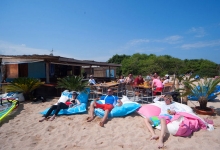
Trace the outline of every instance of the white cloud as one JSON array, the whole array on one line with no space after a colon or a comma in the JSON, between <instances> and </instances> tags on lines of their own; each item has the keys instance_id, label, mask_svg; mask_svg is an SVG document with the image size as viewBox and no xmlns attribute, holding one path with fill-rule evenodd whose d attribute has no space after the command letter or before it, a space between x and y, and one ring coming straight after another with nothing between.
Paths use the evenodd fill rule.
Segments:
<instances>
[{"instance_id":1,"label":"white cloud","mask_svg":"<svg viewBox=\"0 0 220 150\"><path fill-rule=\"evenodd\" d=\"M13 44L8 42L2 41L0 41L0 53L3 55L22 55L26 54L24 55L39 54L49 54L50 52L49 50L41 49L32 48L28 47L24 44Z\"/></svg>"},{"instance_id":2,"label":"white cloud","mask_svg":"<svg viewBox=\"0 0 220 150\"><path fill-rule=\"evenodd\" d=\"M154 42L165 43L171 44L175 44L180 43L183 37L178 35L172 35L174 36L170 36L163 39L158 40L154 40Z\"/></svg>"},{"instance_id":3,"label":"white cloud","mask_svg":"<svg viewBox=\"0 0 220 150\"><path fill-rule=\"evenodd\" d=\"M131 41L127 44L134 46L135 45L141 44L148 43L151 41L147 39L136 39Z\"/></svg>"},{"instance_id":4,"label":"white cloud","mask_svg":"<svg viewBox=\"0 0 220 150\"><path fill-rule=\"evenodd\" d=\"M119 53L117 52L125 53L129 51L135 51L133 50L139 48L137 47L142 47L144 46L145 48L145 44L149 43L151 41L147 39L135 39L133 40L132 40L126 43L126 44L115 50L112 50L112 53Z\"/></svg>"},{"instance_id":5,"label":"white cloud","mask_svg":"<svg viewBox=\"0 0 220 150\"><path fill-rule=\"evenodd\" d=\"M0 42L0 55L31 55L35 54L42 55L49 55L51 52L51 50L47 49L42 49L34 48L26 46L26 44L14 44L9 42L1 41ZM59 56L71 58L72 57L68 54L62 53L64 52L60 53L59 50L56 50L53 52L54 56Z\"/></svg>"},{"instance_id":6,"label":"white cloud","mask_svg":"<svg viewBox=\"0 0 220 150\"><path fill-rule=\"evenodd\" d=\"M171 44L175 44L180 42L180 41L183 37L182 36L174 35L175 36L166 37L164 40L164 42Z\"/></svg>"},{"instance_id":7,"label":"white cloud","mask_svg":"<svg viewBox=\"0 0 220 150\"><path fill-rule=\"evenodd\" d=\"M156 43L161 43L176 44L182 42L183 37L178 35L174 35L172 36L166 37L163 39L156 40L142 39L135 39L128 42L123 46L115 50L112 50L113 53L124 54L142 53L158 53L165 50L164 46L162 47L158 47L159 45L157 44L157 47L153 46L151 45Z\"/></svg>"},{"instance_id":8,"label":"white cloud","mask_svg":"<svg viewBox=\"0 0 220 150\"><path fill-rule=\"evenodd\" d=\"M192 33L195 34L195 37L199 37L197 38L203 37L207 34L206 33L203 27L197 27L199 28L192 27L188 32L188 33Z\"/></svg>"},{"instance_id":9,"label":"white cloud","mask_svg":"<svg viewBox=\"0 0 220 150\"><path fill-rule=\"evenodd\" d=\"M161 52L166 48L158 48L160 47L156 48L158 47L152 47L154 48L141 49L140 52L147 53L145 52L150 53L156 53Z\"/></svg>"},{"instance_id":10,"label":"white cloud","mask_svg":"<svg viewBox=\"0 0 220 150\"><path fill-rule=\"evenodd\" d=\"M0 55L31 55L35 54L42 55L49 55L51 52L51 50L47 49L42 49L32 48L25 45L27 44L14 44L9 42L1 41L0 39ZM82 60L91 60L104 62L108 60L111 56L112 55L107 54L103 57L104 56L95 56L89 55L89 58L86 58L85 55L77 55L73 53L66 52L66 54L64 51L55 49L53 52L54 57L55 56L59 56L64 57L77 59Z\"/></svg>"},{"instance_id":11,"label":"white cloud","mask_svg":"<svg viewBox=\"0 0 220 150\"><path fill-rule=\"evenodd\" d=\"M190 44L184 44L180 47L183 49L187 49L198 48L210 47L219 46L220 44L220 39L218 40L209 41L203 42L198 42Z\"/></svg>"}]
</instances>

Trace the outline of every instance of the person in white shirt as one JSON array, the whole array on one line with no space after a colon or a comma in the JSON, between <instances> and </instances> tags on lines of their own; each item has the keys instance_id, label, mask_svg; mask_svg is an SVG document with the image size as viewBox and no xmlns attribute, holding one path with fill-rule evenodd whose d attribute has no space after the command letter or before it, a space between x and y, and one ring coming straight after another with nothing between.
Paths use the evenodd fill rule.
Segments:
<instances>
[{"instance_id":1,"label":"person in white shirt","mask_svg":"<svg viewBox=\"0 0 220 150\"><path fill-rule=\"evenodd\" d=\"M167 123L172 119L173 115L175 115L176 112L184 111L185 110L180 110L180 108L176 107L175 103L172 102L173 99L171 95L167 94L169 95L161 95L161 96L154 99L154 102L157 103L159 99L164 99L163 103L162 101L161 111L161 112L158 118L160 122L161 126L161 129L160 136L156 135L152 127L152 123L153 125L154 123L150 116L150 118L145 118L145 123L148 129L151 133L152 135L151 140L155 140L159 139L158 149L159 148L163 148L164 146L163 138L165 133L165 129L167 128ZM161 105L161 102L159 102L160 103Z\"/></svg>"},{"instance_id":2,"label":"person in white shirt","mask_svg":"<svg viewBox=\"0 0 220 150\"><path fill-rule=\"evenodd\" d=\"M77 98L78 94L75 92L73 92L72 97L71 99L67 98L64 98L60 97L60 98L57 103L56 103L50 107L50 108L44 116L43 119L39 120L39 122L44 122L42 121L47 120L50 119L48 120L53 121L56 117L61 109L68 109L69 107L69 105L80 104L80 102ZM53 111L55 111L54 115L50 118L49 117Z\"/></svg>"},{"instance_id":3,"label":"person in white shirt","mask_svg":"<svg viewBox=\"0 0 220 150\"><path fill-rule=\"evenodd\" d=\"M95 78L94 80L93 75L90 75L89 84L91 85L95 85L96 83Z\"/></svg>"},{"instance_id":4,"label":"person in white shirt","mask_svg":"<svg viewBox=\"0 0 220 150\"><path fill-rule=\"evenodd\" d=\"M168 82L169 84L169 76L165 76L165 80L163 81L163 85L167 84Z\"/></svg>"},{"instance_id":5,"label":"person in white shirt","mask_svg":"<svg viewBox=\"0 0 220 150\"><path fill-rule=\"evenodd\" d=\"M120 83L125 83L125 81L124 76L120 76L120 80L119 78L117 82Z\"/></svg>"}]
</instances>

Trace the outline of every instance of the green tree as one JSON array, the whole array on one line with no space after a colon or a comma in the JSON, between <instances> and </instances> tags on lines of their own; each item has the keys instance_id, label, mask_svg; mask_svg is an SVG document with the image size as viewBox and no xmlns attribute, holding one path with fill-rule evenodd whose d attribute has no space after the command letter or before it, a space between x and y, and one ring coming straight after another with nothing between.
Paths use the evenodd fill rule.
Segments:
<instances>
[{"instance_id":1,"label":"green tree","mask_svg":"<svg viewBox=\"0 0 220 150\"><path fill-rule=\"evenodd\" d=\"M182 74L193 73L193 77L197 74L203 77L207 76L208 77L213 77L220 74L219 67L217 64L211 61L202 59L193 59L189 60L187 59L183 60L166 55L157 56L153 54L148 54L150 55L144 54L136 53L131 56L125 55L115 55L110 59L107 61L110 63L115 63L122 64L122 67L117 69L116 73L118 76L123 74L124 75L131 73L135 75L141 74L142 75L153 74L151 73L157 72L160 76L164 76L166 74Z\"/></svg>"},{"instance_id":2,"label":"green tree","mask_svg":"<svg viewBox=\"0 0 220 150\"><path fill-rule=\"evenodd\" d=\"M124 59L129 58L131 57L128 55L123 54L125 55L119 55L117 54L115 55L106 62L111 63L121 64ZM120 67L119 66L116 70L116 75L120 76L121 74L122 76L122 68Z\"/></svg>"}]
</instances>

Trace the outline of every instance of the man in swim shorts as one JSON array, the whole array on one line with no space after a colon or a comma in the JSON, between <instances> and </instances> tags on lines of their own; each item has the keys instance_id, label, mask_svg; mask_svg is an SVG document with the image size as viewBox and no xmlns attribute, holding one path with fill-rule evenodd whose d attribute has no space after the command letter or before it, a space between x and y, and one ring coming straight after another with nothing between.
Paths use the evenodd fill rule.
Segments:
<instances>
[{"instance_id":1,"label":"man in swim shorts","mask_svg":"<svg viewBox=\"0 0 220 150\"><path fill-rule=\"evenodd\" d=\"M105 102L105 104L100 104L95 101L99 99L94 100L90 105L89 113L89 117L87 119L88 122L90 122L95 118L94 113L94 109L97 108L103 109L105 112L104 117L103 117L101 122L98 124L102 127L104 127L104 123L105 123L108 117L108 115L112 109L113 109L115 105L119 106L123 105L122 104L121 100L118 99L118 97L113 95L113 91L110 87L107 91L108 92L107 95L103 96L100 97L100 99L100 100L104 100Z\"/></svg>"}]
</instances>

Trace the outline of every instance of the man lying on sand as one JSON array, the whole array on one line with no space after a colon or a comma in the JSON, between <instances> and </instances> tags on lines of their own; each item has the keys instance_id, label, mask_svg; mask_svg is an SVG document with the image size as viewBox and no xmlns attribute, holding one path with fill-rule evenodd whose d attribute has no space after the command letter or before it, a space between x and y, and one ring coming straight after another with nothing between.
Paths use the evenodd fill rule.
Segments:
<instances>
[{"instance_id":1,"label":"man lying on sand","mask_svg":"<svg viewBox=\"0 0 220 150\"><path fill-rule=\"evenodd\" d=\"M164 101L163 105L161 107L161 112L158 118L157 119L151 119L154 117L148 118L150 119L146 118L145 121L146 125L148 129L151 133L152 135L151 140L155 140L159 139L158 149L159 148L163 148L164 146L163 138L164 138L165 131L167 127L167 123L169 123L173 116L177 112L183 111L184 110L180 110L177 106L176 108L175 103L172 103L173 98L172 97L172 96L168 94L169 95L161 95L161 96L154 99L154 102L157 101L162 98ZM158 123L158 120L161 125L161 129L160 136L156 135L152 127L152 124L155 125L155 122Z\"/></svg>"},{"instance_id":2,"label":"man lying on sand","mask_svg":"<svg viewBox=\"0 0 220 150\"><path fill-rule=\"evenodd\" d=\"M90 105L89 113L89 117L87 119L88 122L90 122L95 118L94 113L94 109L96 108L100 108L104 110L105 112L104 117L103 117L101 122L98 124L102 127L104 127L104 123L105 123L108 117L108 115L112 109L113 109L116 104L118 105L116 106L121 106L122 104L121 100L119 100L117 96L113 96L112 93L113 95L113 91L110 87L107 91L108 92L106 96L102 96L100 99L101 100L104 100L105 102L104 104L100 104L96 102L96 100L100 100L98 99L94 100Z\"/></svg>"}]
</instances>

